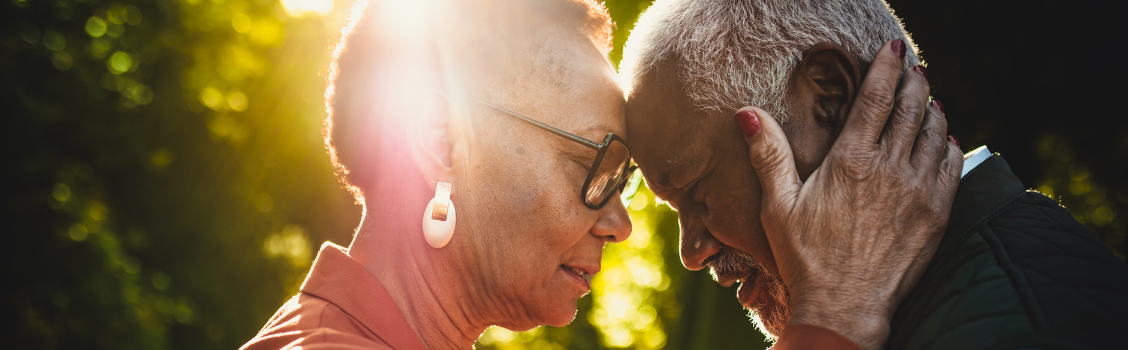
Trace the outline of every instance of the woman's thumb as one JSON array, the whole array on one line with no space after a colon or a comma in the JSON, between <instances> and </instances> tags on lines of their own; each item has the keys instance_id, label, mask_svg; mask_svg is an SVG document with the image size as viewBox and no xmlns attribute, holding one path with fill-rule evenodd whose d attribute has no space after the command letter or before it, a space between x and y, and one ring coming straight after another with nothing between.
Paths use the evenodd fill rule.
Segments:
<instances>
[{"instance_id":1,"label":"woman's thumb","mask_svg":"<svg viewBox=\"0 0 1128 350\"><path fill-rule=\"evenodd\" d=\"M767 112L755 107L745 107L738 110L734 118L744 134L749 147L750 161L757 174L763 191L762 196L763 208L790 208L794 205L802 183L798 177L791 149L785 135L780 126Z\"/></svg>"}]
</instances>

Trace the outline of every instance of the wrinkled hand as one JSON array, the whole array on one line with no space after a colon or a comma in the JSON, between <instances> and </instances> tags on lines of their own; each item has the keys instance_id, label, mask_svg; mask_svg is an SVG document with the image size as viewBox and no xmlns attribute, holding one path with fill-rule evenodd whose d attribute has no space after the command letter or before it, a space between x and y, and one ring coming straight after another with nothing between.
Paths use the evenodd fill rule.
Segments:
<instances>
[{"instance_id":1,"label":"wrinkled hand","mask_svg":"<svg viewBox=\"0 0 1128 350\"><path fill-rule=\"evenodd\" d=\"M820 167L803 183L797 174L791 150L781 126L766 112L756 107L743 107L737 114L737 120L758 121L761 131L748 139L751 160L763 188L762 221L782 279L792 292L792 324L812 324L831 328L867 350L882 347L889 333L889 321L898 303L915 284L930 261L945 230L962 167L962 155L957 145L948 146L946 120L937 105L928 102L929 89L925 75L912 69L902 72L903 59L890 48L890 41L878 52L840 135Z\"/></svg>"}]
</instances>

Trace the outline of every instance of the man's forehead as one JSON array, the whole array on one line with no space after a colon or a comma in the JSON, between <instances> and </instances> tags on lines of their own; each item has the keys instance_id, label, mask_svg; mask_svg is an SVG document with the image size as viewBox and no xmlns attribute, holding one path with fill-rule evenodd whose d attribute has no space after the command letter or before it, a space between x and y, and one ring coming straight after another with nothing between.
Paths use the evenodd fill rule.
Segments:
<instances>
[{"instance_id":1,"label":"man's forehead","mask_svg":"<svg viewBox=\"0 0 1128 350\"><path fill-rule=\"evenodd\" d=\"M701 147L707 146L708 142L701 142L700 137L694 136L700 133L699 128L655 125L655 128L642 128L648 131L662 130L658 133L644 132L629 125L632 148L632 154L636 154L635 160L646 179L648 184L656 194L667 194L683 183L687 176L700 169L706 157Z\"/></svg>"},{"instance_id":2,"label":"man's forehead","mask_svg":"<svg viewBox=\"0 0 1128 350\"><path fill-rule=\"evenodd\" d=\"M655 69L635 82L627 106L627 118L628 135L633 148L638 148L636 159L648 182L661 190L679 179L683 173L697 169L703 160L705 151L709 143L703 132L708 129L713 118L702 111L695 110L692 103L684 92L684 87L676 73L676 68L669 69Z\"/></svg>"}]
</instances>

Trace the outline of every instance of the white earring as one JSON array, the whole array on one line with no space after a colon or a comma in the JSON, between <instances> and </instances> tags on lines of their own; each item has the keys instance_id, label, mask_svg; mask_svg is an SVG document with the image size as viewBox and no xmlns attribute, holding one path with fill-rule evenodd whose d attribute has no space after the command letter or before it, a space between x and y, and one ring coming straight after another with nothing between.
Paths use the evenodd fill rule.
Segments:
<instances>
[{"instance_id":1,"label":"white earring","mask_svg":"<svg viewBox=\"0 0 1128 350\"><path fill-rule=\"evenodd\" d=\"M422 227L425 239L433 248L441 248L448 244L454 233L456 222L456 212L453 203L450 199L452 184L444 182L438 182L436 190L435 197L427 204L423 218Z\"/></svg>"}]
</instances>

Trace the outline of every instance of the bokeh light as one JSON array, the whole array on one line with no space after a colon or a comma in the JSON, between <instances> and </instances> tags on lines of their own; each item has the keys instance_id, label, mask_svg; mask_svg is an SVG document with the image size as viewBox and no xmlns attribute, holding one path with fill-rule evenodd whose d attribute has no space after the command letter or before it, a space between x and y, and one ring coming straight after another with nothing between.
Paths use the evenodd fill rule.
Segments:
<instances>
[{"instance_id":1,"label":"bokeh light","mask_svg":"<svg viewBox=\"0 0 1128 350\"><path fill-rule=\"evenodd\" d=\"M1057 200L1072 213L1075 219L1091 231L1121 260L1125 260L1125 253L1118 248L1123 246L1128 225L1128 221L1118 209L1128 206L1128 189L1121 187L1119 191L1114 191L1094 177L1089 163L1078 159L1073 141L1051 134L1037 140L1038 157L1046 171L1035 190Z\"/></svg>"},{"instance_id":2,"label":"bokeh light","mask_svg":"<svg viewBox=\"0 0 1128 350\"><path fill-rule=\"evenodd\" d=\"M310 14L325 15L331 12L334 8L334 4L332 0L281 0L281 3L287 13L291 16L297 17L306 14Z\"/></svg>"}]
</instances>

